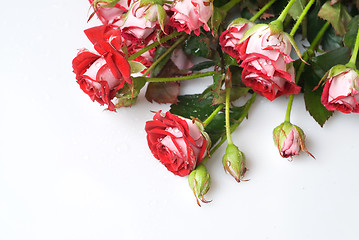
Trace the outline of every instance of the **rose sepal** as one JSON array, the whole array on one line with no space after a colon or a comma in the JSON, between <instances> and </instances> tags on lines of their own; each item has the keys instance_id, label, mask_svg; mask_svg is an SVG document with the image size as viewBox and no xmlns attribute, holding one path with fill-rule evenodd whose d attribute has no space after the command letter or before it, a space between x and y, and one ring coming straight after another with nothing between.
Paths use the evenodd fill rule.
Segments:
<instances>
[{"instance_id":1,"label":"rose sepal","mask_svg":"<svg viewBox=\"0 0 359 240\"><path fill-rule=\"evenodd\" d=\"M203 164L200 164L189 174L188 179L189 184L196 198L197 203L200 207L201 206L200 201L204 203L207 203L212 202L205 199L204 196L209 190L210 188L211 179L209 174L206 168Z\"/></svg>"},{"instance_id":2,"label":"rose sepal","mask_svg":"<svg viewBox=\"0 0 359 240\"><path fill-rule=\"evenodd\" d=\"M223 166L226 172L230 174L233 178L234 177L237 182L243 181L243 178L246 171L247 170L245 164L246 163L244 154L238 148L238 147L233 144L228 144L226 151L222 159Z\"/></svg>"},{"instance_id":3,"label":"rose sepal","mask_svg":"<svg viewBox=\"0 0 359 240\"><path fill-rule=\"evenodd\" d=\"M239 44L241 44L242 43L256 32L263 29L268 27L268 25L266 24L257 24L253 26L248 30L247 31L244 35L240 40L238 43Z\"/></svg>"}]
</instances>

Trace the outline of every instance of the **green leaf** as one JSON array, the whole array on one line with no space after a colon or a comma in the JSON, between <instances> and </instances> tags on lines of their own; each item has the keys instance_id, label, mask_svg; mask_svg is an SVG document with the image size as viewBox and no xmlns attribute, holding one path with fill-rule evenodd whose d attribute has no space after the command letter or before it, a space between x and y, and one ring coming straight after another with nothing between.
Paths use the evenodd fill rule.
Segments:
<instances>
[{"instance_id":1,"label":"green leaf","mask_svg":"<svg viewBox=\"0 0 359 240\"><path fill-rule=\"evenodd\" d=\"M335 34L335 32L333 28L331 26L325 33L322 39L321 45L322 45L323 50L328 51L334 50L339 48L342 47L343 47L343 37Z\"/></svg>"},{"instance_id":2,"label":"green leaf","mask_svg":"<svg viewBox=\"0 0 359 240\"><path fill-rule=\"evenodd\" d=\"M333 112L327 110L321 103L321 94L323 90L323 86L319 86L314 92L313 89L318 86L319 83L321 78L319 77L311 71L307 69L307 70L303 72L302 77L311 79L311 81L305 81L304 84L304 99L305 101L306 109L315 120L322 128L324 124L331 116L332 116Z\"/></svg>"},{"instance_id":3,"label":"green leaf","mask_svg":"<svg viewBox=\"0 0 359 240\"><path fill-rule=\"evenodd\" d=\"M317 35L320 30L325 23L325 21L318 17L318 13L320 9L320 6L318 1L315 5L315 7L307 16L308 21L307 28L307 33L308 41L311 43Z\"/></svg>"},{"instance_id":4,"label":"green leaf","mask_svg":"<svg viewBox=\"0 0 359 240\"><path fill-rule=\"evenodd\" d=\"M312 62L313 68L318 68L324 73L328 71L329 69L338 64L346 64L349 60L349 49L344 47L328 52L325 54L312 58Z\"/></svg>"},{"instance_id":5,"label":"green leaf","mask_svg":"<svg viewBox=\"0 0 359 240\"><path fill-rule=\"evenodd\" d=\"M344 64L348 62L349 58L349 50L343 47L338 49L334 50L322 55L312 58L310 65L306 66L305 70L300 78L305 80L303 88L304 92L304 98L307 110L319 125L323 127L324 123L328 120L333 113L325 108L321 103L321 95L323 90L323 86L318 86L322 77L334 66L340 64ZM315 91L312 90L318 87Z\"/></svg>"},{"instance_id":6,"label":"green leaf","mask_svg":"<svg viewBox=\"0 0 359 240\"><path fill-rule=\"evenodd\" d=\"M201 94L195 94L193 95L184 95L178 97L178 103L170 105L170 113L178 115L186 118L190 118L192 117L200 119L202 121L206 120L211 113L218 107L212 104L213 98L209 97L200 101ZM208 125L205 130L209 135L213 145L225 134L225 117L223 112L219 112ZM230 118L232 119L232 123L241 116L244 107L232 107L231 109Z\"/></svg>"},{"instance_id":7,"label":"green leaf","mask_svg":"<svg viewBox=\"0 0 359 240\"><path fill-rule=\"evenodd\" d=\"M359 15L357 15L351 20L348 26L349 31L345 34L344 39L344 44L351 49L353 49L355 44L357 32L358 32L359 22Z\"/></svg>"},{"instance_id":8,"label":"green leaf","mask_svg":"<svg viewBox=\"0 0 359 240\"><path fill-rule=\"evenodd\" d=\"M205 69L206 69L215 65L215 61L205 61L201 62L195 65L188 70L192 71L199 71Z\"/></svg>"},{"instance_id":9,"label":"green leaf","mask_svg":"<svg viewBox=\"0 0 359 240\"><path fill-rule=\"evenodd\" d=\"M171 54L169 54L153 68L150 75L152 76L150 77L154 77L158 76L158 75L169 60L171 56ZM155 61L163 54L169 49L161 46L157 48L155 53L154 60Z\"/></svg>"},{"instance_id":10,"label":"green leaf","mask_svg":"<svg viewBox=\"0 0 359 240\"><path fill-rule=\"evenodd\" d=\"M200 57L209 58L211 57L212 53L210 46L210 39L204 35L202 34L198 36L192 35L185 43L183 46L183 49L186 54Z\"/></svg>"},{"instance_id":11,"label":"green leaf","mask_svg":"<svg viewBox=\"0 0 359 240\"><path fill-rule=\"evenodd\" d=\"M342 4L338 3L331 5L330 1L327 1L322 7L319 12L318 16L325 20L326 20L331 23L336 33L342 36L347 32L347 27L351 19L350 15Z\"/></svg>"},{"instance_id":12,"label":"green leaf","mask_svg":"<svg viewBox=\"0 0 359 240\"><path fill-rule=\"evenodd\" d=\"M237 86L232 86L230 96L230 101L234 101L240 98L241 97L246 95L251 88L247 87ZM219 96L213 99L213 104L220 104L225 103L226 96L226 92L225 90L221 90L219 93Z\"/></svg>"},{"instance_id":13,"label":"green leaf","mask_svg":"<svg viewBox=\"0 0 359 240\"><path fill-rule=\"evenodd\" d=\"M144 70L145 69L147 68L141 63L136 61L129 61L130 66L131 70L131 74L136 73L138 73Z\"/></svg>"},{"instance_id":14,"label":"green leaf","mask_svg":"<svg viewBox=\"0 0 359 240\"><path fill-rule=\"evenodd\" d=\"M303 11L305 7L307 1L305 0L297 0L297 2L296 0L290 9L289 12L288 12L291 17L295 20L297 20Z\"/></svg>"}]
</instances>

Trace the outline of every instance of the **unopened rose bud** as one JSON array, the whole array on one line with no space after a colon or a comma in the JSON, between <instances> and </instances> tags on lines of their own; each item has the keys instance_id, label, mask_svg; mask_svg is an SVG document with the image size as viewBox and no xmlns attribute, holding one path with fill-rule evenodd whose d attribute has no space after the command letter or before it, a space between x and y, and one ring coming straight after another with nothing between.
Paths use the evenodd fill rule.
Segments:
<instances>
[{"instance_id":1,"label":"unopened rose bud","mask_svg":"<svg viewBox=\"0 0 359 240\"><path fill-rule=\"evenodd\" d=\"M303 131L298 126L294 125L289 122L285 122L276 127L273 131L273 138L274 142L278 149L280 154L283 158L291 158L295 155L299 155L299 154L301 150L305 152L314 158L314 156L309 152L305 146L305 135Z\"/></svg>"},{"instance_id":2,"label":"unopened rose bud","mask_svg":"<svg viewBox=\"0 0 359 240\"><path fill-rule=\"evenodd\" d=\"M243 153L239 151L238 147L233 144L229 144L226 149L226 153L223 157L222 161L225 171L229 173L234 177L237 182L239 182L244 179L243 178L244 175L246 171L245 161L245 157Z\"/></svg>"},{"instance_id":3,"label":"unopened rose bud","mask_svg":"<svg viewBox=\"0 0 359 240\"><path fill-rule=\"evenodd\" d=\"M205 199L204 196L208 191L210 187L210 181L211 181L209 173L208 173L206 168L203 164L199 164L196 169L191 172L188 178L188 181L191 188L196 198L197 202L198 205L201 206L199 200L203 202L203 203L207 203L210 202Z\"/></svg>"}]
</instances>

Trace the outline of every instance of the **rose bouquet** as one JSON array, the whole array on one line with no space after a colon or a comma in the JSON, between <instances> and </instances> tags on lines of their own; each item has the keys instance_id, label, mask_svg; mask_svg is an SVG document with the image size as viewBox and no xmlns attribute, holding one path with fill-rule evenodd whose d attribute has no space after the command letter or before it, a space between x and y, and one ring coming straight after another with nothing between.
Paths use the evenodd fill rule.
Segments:
<instances>
[{"instance_id":1,"label":"rose bouquet","mask_svg":"<svg viewBox=\"0 0 359 240\"><path fill-rule=\"evenodd\" d=\"M80 49L72 63L77 82L90 99L106 106L107 110L115 112L120 107L134 107L140 91L145 91L147 101L172 104L169 112L155 112L152 120L146 122L144 128L147 134L148 146L154 157L175 175L183 177L188 175L188 182L198 202L208 202L203 196L209 191L211 179L205 164L223 143L228 143L222 159L223 169L238 182L244 181L247 168L245 156L230 135L247 117L253 103L258 96L273 101L281 97L287 97L288 101L283 123L273 129L273 139L281 157L291 160L302 151L314 158L305 145L305 132L290 121L292 103L296 94L303 94L307 111L321 127L335 111L345 113L359 113L359 74L356 61L359 45L358 27L359 23L358 6L351 2L302 0L279 1L223 0L175 0L171 1L155 0L89 0L92 11L88 19L98 18L101 24L84 31L95 50ZM179 96L181 82L204 77L211 77L214 83L196 94ZM299 49L295 40L301 38L307 41ZM236 99L247 101L241 106L236 106ZM233 20L233 16L240 17Z\"/></svg>"}]
</instances>

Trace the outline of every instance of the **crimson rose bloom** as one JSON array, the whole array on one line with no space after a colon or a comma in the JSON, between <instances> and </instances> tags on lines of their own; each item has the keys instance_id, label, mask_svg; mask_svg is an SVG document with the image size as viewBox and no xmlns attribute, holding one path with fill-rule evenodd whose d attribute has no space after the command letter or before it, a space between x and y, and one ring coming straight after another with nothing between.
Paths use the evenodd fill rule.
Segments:
<instances>
[{"instance_id":1,"label":"crimson rose bloom","mask_svg":"<svg viewBox=\"0 0 359 240\"><path fill-rule=\"evenodd\" d=\"M256 92L272 101L276 98L282 95L298 94L300 91L300 87L295 84L295 74L293 64L290 62L294 61L290 58L291 44L288 36L283 33L277 33L273 34L268 26L263 26L256 31L247 39L245 41L240 50L240 54L243 61L241 65L244 68L242 74L242 80L244 84L252 88Z\"/></svg>"},{"instance_id":2,"label":"crimson rose bloom","mask_svg":"<svg viewBox=\"0 0 359 240\"><path fill-rule=\"evenodd\" d=\"M76 57L74 58L72 63L74 72L76 75L77 82L85 93L88 94L92 101L97 101L102 105L107 104L109 110L114 111L115 107L111 101L115 96L118 90L122 88L126 82L132 85L132 81L130 77L131 70L128 62L118 50L122 45L121 37L119 31L104 26L100 26L85 30L87 36L94 45L95 49L101 54L92 53L85 49L80 50Z\"/></svg>"},{"instance_id":3,"label":"crimson rose bloom","mask_svg":"<svg viewBox=\"0 0 359 240\"><path fill-rule=\"evenodd\" d=\"M207 145L207 141L198 126L190 120L179 117L168 112L164 115L160 111L155 114L152 121L147 121L145 128L147 135L148 144L151 151L155 158L159 160L170 171L176 175L183 176L187 175L199 164L200 164L206 152Z\"/></svg>"},{"instance_id":4,"label":"crimson rose bloom","mask_svg":"<svg viewBox=\"0 0 359 240\"><path fill-rule=\"evenodd\" d=\"M336 110L340 111L344 113L348 113L352 112L359 113L359 77L357 71L351 68L348 68L342 65L337 65L330 70L328 78L324 87L321 99L322 104L330 111ZM338 69L341 68L340 72L332 70Z\"/></svg>"}]
</instances>

